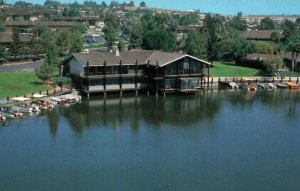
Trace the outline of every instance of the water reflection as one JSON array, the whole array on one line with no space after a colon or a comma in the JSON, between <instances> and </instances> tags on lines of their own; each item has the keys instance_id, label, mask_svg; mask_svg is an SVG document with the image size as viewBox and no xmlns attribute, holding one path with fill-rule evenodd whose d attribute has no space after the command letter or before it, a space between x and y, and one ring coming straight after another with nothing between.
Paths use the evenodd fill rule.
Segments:
<instances>
[{"instance_id":1,"label":"water reflection","mask_svg":"<svg viewBox=\"0 0 300 191\"><path fill-rule=\"evenodd\" d=\"M101 128L112 127L117 133L122 126L126 125L130 126L133 131L138 132L142 123L146 123L149 127L160 128L166 125L174 127L182 127L187 128L194 124L213 121L216 115L226 103L230 103L231 107L243 110L257 107L257 103L268 109L282 113L288 117L298 117L299 111L297 105L299 102L299 91L284 91L278 90L276 91L261 91L255 92L233 91L221 91L207 92L200 95L190 96L175 96L159 97L147 96L115 98L109 98L105 99L94 97L89 100L84 100L80 103L68 106L58 107L52 111L47 113L50 130L51 135L55 136L58 129L59 120L63 118L68 122L73 131L80 134L84 129L95 128Z\"/></svg>"}]
</instances>

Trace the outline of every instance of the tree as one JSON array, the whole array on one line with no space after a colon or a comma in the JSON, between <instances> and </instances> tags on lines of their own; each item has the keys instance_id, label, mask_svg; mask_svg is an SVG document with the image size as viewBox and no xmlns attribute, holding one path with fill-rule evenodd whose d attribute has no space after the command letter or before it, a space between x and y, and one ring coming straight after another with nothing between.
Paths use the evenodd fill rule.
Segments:
<instances>
[{"instance_id":1,"label":"tree","mask_svg":"<svg viewBox=\"0 0 300 191\"><path fill-rule=\"evenodd\" d=\"M110 13L106 15L105 21L105 25L103 29L104 35L105 35L104 37L107 43L107 47L110 48L113 46L116 40L116 36L119 34L120 28L120 21L118 17L114 14L112 13Z\"/></svg>"},{"instance_id":2,"label":"tree","mask_svg":"<svg viewBox=\"0 0 300 191\"><path fill-rule=\"evenodd\" d=\"M54 68L58 67L59 61L58 56L59 56L58 52L58 48L56 46L53 42L49 42L45 57L44 62L45 63Z\"/></svg>"},{"instance_id":3,"label":"tree","mask_svg":"<svg viewBox=\"0 0 300 191\"><path fill-rule=\"evenodd\" d=\"M71 42L70 53L76 53L80 52L83 48L83 38L82 38L80 33L76 32L74 33L72 33L71 36Z\"/></svg>"},{"instance_id":4,"label":"tree","mask_svg":"<svg viewBox=\"0 0 300 191\"><path fill-rule=\"evenodd\" d=\"M213 61L217 60L219 56L220 51L219 53L218 40L218 33L217 35L218 27L218 20L213 17L209 14L205 16L204 23L206 28L207 36L207 57L209 62L213 63Z\"/></svg>"},{"instance_id":5,"label":"tree","mask_svg":"<svg viewBox=\"0 0 300 191\"><path fill-rule=\"evenodd\" d=\"M169 51L167 52L173 51L175 46L176 40L175 36L169 34L167 31L157 28L146 33L146 34L143 40L143 48L145 49L158 50Z\"/></svg>"},{"instance_id":6,"label":"tree","mask_svg":"<svg viewBox=\"0 0 300 191\"><path fill-rule=\"evenodd\" d=\"M26 8L31 7L34 5L32 3L28 3L24 1L19 1L15 2L15 3L13 7L16 8Z\"/></svg>"},{"instance_id":7,"label":"tree","mask_svg":"<svg viewBox=\"0 0 300 191\"><path fill-rule=\"evenodd\" d=\"M71 17L79 17L80 15L79 11L75 10L76 9L72 9L68 12L68 16Z\"/></svg>"},{"instance_id":8,"label":"tree","mask_svg":"<svg viewBox=\"0 0 300 191\"><path fill-rule=\"evenodd\" d=\"M193 24L198 24L199 20L199 19L198 15L194 13L189 13L191 14L186 14L181 16L179 20L179 25L182 25L187 26Z\"/></svg>"},{"instance_id":9,"label":"tree","mask_svg":"<svg viewBox=\"0 0 300 191\"><path fill-rule=\"evenodd\" d=\"M6 14L0 12L0 23L1 23L5 21L6 21L7 17Z\"/></svg>"},{"instance_id":10,"label":"tree","mask_svg":"<svg viewBox=\"0 0 300 191\"><path fill-rule=\"evenodd\" d=\"M273 46L275 45L267 42L261 41L257 41L253 44L255 44L255 52L265 54L271 54L275 53L276 48Z\"/></svg>"},{"instance_id":11,"label":"tree","mask_svg":"<svg viewBox=\"0 0 300 191\"><path fill-rule=\"evenodd\" d=\"M204 34L202 34L199 32L195 30L191 30L193 31L189 31L188 35L187 33L187 38L185 44L184 50L187 54L200 58L206 58L206 43L207 43L205 39L206 39Z\"/></svg>"},{"instance_id":12,"label":"tree","mask_svg":"<svg viewBox=\"0 0 300 191\"><path fill-rule=\"evenodd\" d=\"M287 42L287 41L289 37L295 35L295 33L297 33L298 28L296 24L296 23L286 20L285 20L282 25L281 28L282 26L283 32L283 39L286 44Z\"/></svg>"},{"instance_id":13,"label":"tree","mask_svg":"<svg viewBox=\"0 0 300 191\"><path fill-rule=\"evenodd\" d=\"M70 35L71 35L69 31L65 29L65 30L60 31L57 35L56 38L56 46L58 47L58 51L61 52L67 52L69 49L71 45L70 39Z\"/></svg>"},{"instance_id":14,"label":"tree","mask_svg":"<svg viewBox=\"0 0 300 191\"><path fill-rule=\"evenodd\" d=\"M65 17L69 16L68 15L68 11L69 13L68 8L65 7L63 10L62 15Z\"/></svg>"},{"instance_id":15,"label":"tree","mask_svg":"<svg viewBox=\"0 0 300 191\"><path fill-rule=\"evenodd\" d=\"M265 60L263 61L263 65L265 69L265 71L273 76L277 76L279 69L282 68L283 64L283 61L282 56L274 55L271 59Z\"/></svg>"},{"instance_id":16,"label":"tree","mask_svg":"<svg viewBox=\"0 0 300 191\"><path fill-rule=\"evenodd\" d=\"M264 30L270 30L275 29L276 24L275 23L271 18L267 17L266 17L262 19L259 26L259 29Z\"/></svg>"},{"instance_id":17,"label":"tree","mask_svg":"<svg viewBox=\"0 0 300 191\"><path fill-rule=\"evenodd\" d=\"M233 17L230 21L227 22L227 26L231 28L239 31L243 31L247 30L247 22L244 20L242 20L242 15L238 13L238 15Z\"/></svg>"},{"instance_id":18,"label":"tree","mask_svg":"<svg viewBox=\"0 0 300 191\"><path fill-rule=\"evenodd\" d=\"M140 4L140 7L146 7L146 4L143 0Z\"/></svg>"},{"instance_id":19,"label":"tree","mask_svg":"<svg viewBox=\"0 0 300 191\"><path fill-rule=\"evenodd\" d=\"M101 7L104 9L108 8L107 7L107 5L105 1L102 1L101 3Z\"/></svg>"},{"instance_id":20,"label":"tree","mask_svg":"<svg viewBox=\"0 0 300 191\"><path fill-rule=\"evenodd\" d=\"M53 71L54 71L53 67L52 67L48 64L44 62L44 63L35 69L35 73L37 77L43 81L49 80L53 75Z\"/></svg>"},{"instance_id":21,"label":"tree","mask_svg":"<svg viewBox=\"0 0 300 191\"><path fill-rule=\"evenodd\" d=\"M129 49L136 48L140 48L142 44L143 40L143 36L144 32L143 25L139 16L138 15L134 15L130 17L122 24L122 28L123 34L122 33L123 38L128 39L129 39Z\"/></svg>"},{"instance_id":22,"label":"tree","mask_svg":"<svg viewBox=\"0 0 300 191\"><path fill-rule=\"evenodd\" d=\"M13 41L10 46L9 48L10 52L14 57L15 58L19 55L21 55L22 42L20 41L19 30L18 32L15 28L13 31L13 33L12 37Z\"/></svg>"},{"instance_id":23,"label":"tree","mask_svg":"<svg viewBox=\"0 0 300 191\"><path fill-rule=\"evenodd\" d=\"M123 52L125 48L125 44L121 39L118 43L118 49L121 53L122 50Z\"/></svg>"},{"instance_id":24,"label":"tree","mask_svg":"<svg viewBox=\"0 0 300 191\"><path fill-rule=\"evenodd\" d=\"M226 31L222 36L220 47L222 53L224 58L231 59L233 59L234 60L236 64L240 64L243 59L247 56L247 54L253 53L255 49L253 43L240 36L241 35L237 32L233 31L228 30L230 31Z\"/></svg>"},{"instance_id":25,"label":"tree","mask_svg":"<svg viewBox=\"0 0 300 191\"><path fill-rule=\"evenodd\" d=\"M0 25L0 32L4 32L5 30L5 26L1 24Z\"/></svg>"},{"instance_id":26,"label":"tree","mask_svg":"<svg viewBox=\"0 0 300 191\"><path fill-rule=\"evenodd\" d=\"M0 44L0 62L4 61L6 58L6 47L4 45Z\"/></svg>"},{"instance_id":27,"label":"tree","mask_svg":"<svg viewBox=\"0 0 300 191\"><path fill-rule=\"evenodd\" d=\"M292 62L291 71L295 71L295 66L297 62L298 55L300 52L300 34L296 34L296 35L291 36L288 38L287 51L291 51L292 53Z\"/></svg>"},{"instance_id":28,"label":"tree","mask_svg":"<svg viewBox=\"0 0 300 191\"><path fill-rule=\"evenodd\" d=\"M282 38L281 34L280 33L275 31L276 32L272 32L270 37L274 43L279 43Z\"/></svg>"},{"instance_id":29,"label":"tree","mask_svg":"<svg viewBox=\"0 0 300 191\"><path fill-rule=\"evenodd\" d=\"M53 77L49 79L51 80L51 81L57 85L62 88L64 84L65 85L70 85L72 81L70 78L64 77Z\"/></svg>"},{"instance_id":30,"label":"tree","mask_svg":"<svg viewBox=\"0 0 300 191\"><path fill-rule=\"evenodd\" d=\"M80 23L76 23L73 27L73 31L76 32L83 34L87 32L87 28L84 24Z\"/></svg>"}]
</instances>

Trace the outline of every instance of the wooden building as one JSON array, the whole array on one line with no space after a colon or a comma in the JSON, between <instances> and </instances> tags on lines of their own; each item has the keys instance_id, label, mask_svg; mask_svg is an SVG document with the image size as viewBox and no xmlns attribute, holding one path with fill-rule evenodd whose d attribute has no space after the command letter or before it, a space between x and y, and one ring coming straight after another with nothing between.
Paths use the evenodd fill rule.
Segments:
<instances>
[{"instance_id":1,"label":"wooden building","mask_svg":"<svg viewBox=\"0 0 300 191\"><path fill-rule=\"evenodd\" d=\"M111 92L116 91L121 93L124 91L142 91L159 93L182 92L186 93L191 92L195 92L199 89L203 88L204 67L210 67L209 63L205 61L186 54L176 53L169 53L158 51L143 51L123 52L115 51L114 53L110 52L86 53L76 53L69 56L62 64L62 75L71 77L76 87L87 94L93 93L102 92L106 95L106 92Z\"/></svg>"}]
</instances>

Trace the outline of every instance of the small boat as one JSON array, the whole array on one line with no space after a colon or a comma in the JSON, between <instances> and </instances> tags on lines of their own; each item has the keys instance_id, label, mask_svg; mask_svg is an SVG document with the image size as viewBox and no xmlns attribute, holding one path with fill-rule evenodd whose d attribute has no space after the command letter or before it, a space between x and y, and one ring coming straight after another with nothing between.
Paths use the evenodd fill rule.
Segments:
<instances>
[{"instance_id":1,"label":"small boat","mask_svg":"<svg viewBox=\"0 0 300 191\"><path fill-rule=\"evenodd\" d=\"M288 86L286 84L282 83L278 84L276 84L277 88L284 89L288 88Z\"/></svg>"},{"instance_id":2,"label":"small boat","mask_svg":"<svg viewBox=\"0 0 300 191\"><path fill-rule=\"evenodd\" d=\"M245 90L246 89L248 91L257 91L257 85L252 83L247 84L247 83L243 86Z\"/></svg>"},{"instance_id":3,"label":"small boat","mask_svg":"<svg viewBox=\"0 0 300 191\"><path fill-rule=\"evenodd\" d=\"M269 89L267 84L263 83L258 83L257 85L258 89L263 89L264 90Z\"/></svg>"},{"instance_id":4,"label":"small boat","mask_svg":"<svg viewBox=\"0 0 300 191\"><path fill-rule=\"evenodd\" d=\"M298 84L297 84L293 82L286 82L287 87L291 89L298 89L299 88Z\"/></svg>"},{"instance_id":5,"label":"small boat","mask_svg":"<svg viewBox=\"0 0 300 191\"><path fill-rule=\"evenodd\" d=\"M275 89L276 87L277 86L272 83L267 83L268 90L269 89Z\"/></svg>"},{"instance_id":6,"label":"small boat","mask_svg":"<svg viewBox=\"0 0 300 191\"><path fill-rule=\"evenodd\" d=\"M239 87L239 85L238 84L234 82L220 81L219 84L220 87L223 87L233 89L238 89Z\"/></svg>"}]
</instances>

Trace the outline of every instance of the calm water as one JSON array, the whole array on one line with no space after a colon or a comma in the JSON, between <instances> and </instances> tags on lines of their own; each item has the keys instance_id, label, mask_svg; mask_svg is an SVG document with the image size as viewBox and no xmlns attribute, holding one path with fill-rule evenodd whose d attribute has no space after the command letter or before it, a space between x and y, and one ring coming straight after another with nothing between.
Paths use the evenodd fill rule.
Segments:
<instances>
[{"instance_id":1,"label":"calm water","mask_svg":"<svg viewBox=\"0 0 300 191\"><path fill-rule=\"evenodd\" d=\"M0 190L7 191L15 190L28 191L78 190L157 191L254 191L295 191L300 189L300 92L288 91L260 92L249 94L245 92L216 92L193 96L170 96L157 98L144 96L133 98L109 98L105 100L101 98L94 98L88 101L66 107L57 107L52 111L24 119L11 121L8 127L0 127Z\"/></svg>"}]
</instances>

